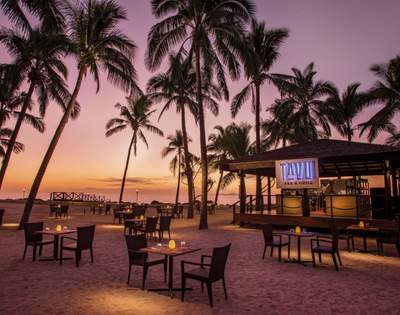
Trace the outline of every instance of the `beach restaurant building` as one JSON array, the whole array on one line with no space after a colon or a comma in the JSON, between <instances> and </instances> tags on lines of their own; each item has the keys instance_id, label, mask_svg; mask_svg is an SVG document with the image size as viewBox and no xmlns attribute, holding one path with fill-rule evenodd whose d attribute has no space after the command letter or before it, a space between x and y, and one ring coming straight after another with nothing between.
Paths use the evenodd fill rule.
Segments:
<instances>
[{"instance_id":1,"label":"beach restaurant building","mask_svg":"<svg viewBox=\"0 0 400 315\"><path fill-rule=\"evenodd\" d=\"M361 219L379 221L392 221L396 214L400 212L399 191L400 149L391 146L326 139L284 147L256 155L245 157L225 163L221 168L225 171L236 172L243 182L246 175L259 175L267 178L267 193L259 202L255 197L246 194L245 185L240 185L240 201L233 208L233 220L237 223L265 223L289 225L297 224L305 226L316 227L327 226L329 219L334 218L344 226L355 223ZM370 187L371 176L380 176L381 187ZM271 195L273 182L280 191L278 195Z\"/></svg>"}]
</instances>

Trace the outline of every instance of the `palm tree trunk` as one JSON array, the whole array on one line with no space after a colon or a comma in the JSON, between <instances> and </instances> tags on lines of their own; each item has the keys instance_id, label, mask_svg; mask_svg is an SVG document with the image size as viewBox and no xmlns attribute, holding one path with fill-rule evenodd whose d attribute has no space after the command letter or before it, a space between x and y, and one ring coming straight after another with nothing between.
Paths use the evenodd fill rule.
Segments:
<instances>
[{"instance_id":1,"label":"palm tree trunk","mask_svg":"<svg viewBox=\"0 0 400 315\"><path fill-rule=\"evenodd\" d=\"M181 149L178 149L178 177L177 188L175 202L176 209L178 209L179 197L180 186L181 174Z\"/></svg>"},{"instance_id":2,"label":"palm tree trunk","mask_svg":"<svg viewBox=\"0 0 400 315\"><path fill-rule=\"evenodd\" d=\"M44 157L35 178L25 205L24 211L20 221L19 229L23 229L23 224L29 221L29 217L42 180L44 176L48 165L57 145L63 131L70 117L72 111L75 105L76 100L82 83L84 74L86 69L81 67L79 73L75 87L68 105L56 130Z\"/></svg>"},{"instance_id":3,"label":"palm tree trunk","mask_svg":"<svg viewBox=\"0 0 400 315\"><path fill-rule=\"evenodd\" d=\"M217 187L216 190L215 198L214 203L216 205L218 201L219 193L222 180L223 176L223 172L224 171L220 170L220 174Z\"/></svg>"},{"instance_id":4,"label":"palm tree trunk","mask_svg":"<svg viewBox=\"0 0 400 315\"><path fill-rule=\"evenodd\" d=\"M188 146L188 139L186 125L185 109L185 105L183 104L182 103L181 110L181 120L184 149L185 168L188 185L188 218L193 218L194 216L194 187L193 172L192 167L190 162L190 158Z\"/></svg>"},{"instance_id":5,"label":"palm tree trunk","mask_svg":"<svg viewBox=\"0 0 400 315\"><path fill-rule=\"evenodd\" d=\"M256 154L259 154L261 150L260 129L260 85L257 83L255 86L256 93L255 98L255 121L256 141ZM261 176L257 175L256 178L256 210L260 211L263 207L262 192L262 181Z\"/></svg>"},{"instance_id":6,"label":"palm tree trunk","mask_svg":"<svg viewBox=\"0 0 400 315\"><path fill-rule=\"evenodd\" d=\"M200 56L200 49L198 45L196 45L195 50L195 64L197 91L197 98L199 109L199 116L200 138L201 160L201 170L202 174L201 189L201 201L200 218L199 229L208 229L207 214L207 203L208 189L207 185L208 177L208 171L206 143L205 125L204 112L202 100L202 84L201 79Z\"/></svg>"},{"instance_id":7,"label":"palm tree trunk","mask_svg":"<svg viewBox=\"0 0 400 315\"><path fill-rule=\"evenodd\" d=\"M1 168L0 173L0 189L1 189L5 176L12 153L21 127L25 117L26 112L28 108L35 88L35 83L31 82L30 86L22 107L12 134L9 141L7 148L6 153L3 159Z\"/></svg>"},{"instance_id":8,"label":"palm tree trunk","mask_svg":"<svg viewBox=\"0 0 400 315\"><path fill-rule=\"evenodd\" d=\"M129 164L130 158L131 153L133 144L136 137L136 133L133 134L129 147L126 162L124 172L121 184L121 187L119 199L119 203L122 203L124 190L126 179L127 172Z\"/></svg>"}]
</instances>

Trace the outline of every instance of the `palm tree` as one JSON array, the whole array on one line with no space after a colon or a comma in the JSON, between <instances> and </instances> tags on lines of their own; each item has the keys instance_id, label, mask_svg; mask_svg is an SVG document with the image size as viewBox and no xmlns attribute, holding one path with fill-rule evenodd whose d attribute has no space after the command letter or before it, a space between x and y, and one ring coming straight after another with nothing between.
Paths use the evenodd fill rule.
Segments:
<instances>
[{"instance_id":1,"label":"palm tree","mask_svg":"<svg viewBox=\"0 0 400 315\"><path fill-rule=\"evenodd\" d=\"M231 172L225 174L221 167L228 159L228 155L227 140L229 136L226 131L222 126L219 125L214 127L217 132L210 135L208 139L209 141L208 147L210 164L210 168L214 171L219 171L219 177L216 189L214 203L217 204L220 190L225 188L234 181L235 177L235 173Z\"/></svg>"},{"instance_id":2,"label":"palm tree","mask_svg":"<svg viewBox=\"0 0 400 315\"><path fill-rule=\"evenodd\" d=\"M400 112L400 54L385 64L378 64L371 67L371 71L379 78L370 92L375 101L379 103L384 103L383 107L365 123L361 124L361 134L368 130L368 140L371 142L376 138L380 131L385 131L395 135L396 133L396 129L392 121L395 114Z\"/></svg>"},{"instance_id":3,"label":"palm tree","mask_svg":"<svg viewBox=\"0 0 400 315\"><path fill-rule=\"evenodd\" d=\"M169 57L169 68L167 72L159 74L151 78L148 83L147 91L149 95L155 102L164 101L164 106L160 113L159 118L174 105L177 113L181 113L181 126L183 138L186 177L188 182L188 199L189 203L188 214L188 218L193 218L194 214L193 208L194 200L194 186L193 171L190 158L191 154L189 151L187 130L186 125L186 107L197 122L198 112L198 108L196 100L196 76L189 58L184 60L182 55L175 55L171 54ZM221 94L217 87L211 82L203 79L203 97L204 103L214 115L218 115L218 103L215 101L221 99Z\"/></svg>"},{"instance_id":4,"label":"palm tree","mask_svg":"<svg viewBox=\"0 0 400 315\"><path fill-rule=\"evenodd\" d=\"M260 115L261 111L260 88L269 78L269 71L279 56L279 50L284 40L288 37L289 31L283 28L277 29L267 29L264 22L258 22L254 19L251 24L251 29L245 36L244 40L247 48L245 51L244 68L246 76L249 81L248 85L234 97L231 106L231 112L234 119L238 112L245 102L252 96L252 103L255 114L255 133L256 135L255 150L256 155L261 152L261 120ZM262 187L261 176L256 176L256 208L259 209L262 207Z\"/></svg>"},{"instance_id":5,"label":"palm tree","mask_svg":"<svg viewBox=\"0 0 400 315\"><path fill-rule=\"evenodd\" d=\"M172 50L174 45L180 45L178 49L179 53L187 52L188 57L193 61L196 77L196 89L199 121L202 177L201 190L201 213L199 229L208 229L207 218L207 191L208 171L205 122L202 91L203 87L202 80L203 80L202 71L205 71L210 78L215 76L226 100L229 96L225 78L224 65L228 66L230 74L234 79L238 77L240 69L238 59L240 50L245 49L241 40L245 25L251 18L255 8L251 0L152 0L152 12L157 18L166 17L153 26L148 37L148 48L146 54L146 64L152 70L158 68L167 54Z\"/></svg>"},{"instance_id":6,"label":"palm tree","mask_svg":"<svg viewBox=\"0 0 400 315\"><path fill-rule=\"evenodd\" d=\"M68 19L68 34L71 41L71 51L76 56L79 71L75 86L64 113L53 136L33 183L26 203L20 226L28 220L36 196L45 172L64 129L73 111L84 78L89 71L92 74L97 85L97 93L100 88L100 82L99 67L103 68L107 74L107 79L112 83L130 94L134 93L138 89L135 83L136 72L133 66L133 54L135 47L134 43L130 40L117 27L118 23L126 19L126 13L115 1L109 0L89 0L82 2L74 7L70 6L66 12Z\"/></svg>"},{"instance_id":7,"label":"palm tree","mask_svg":"<svg viewBox=\"0 0 400 315\"><path fill-rule=\"evenodd\" d=\"M326 110L329 121L337 130L341 136L346 137L348 141L352 141L355 130L359 127L353 125L353 121L358 114L372 101L369 93L361 93L357 91L360 85L359 83L353 83L347 87L344 93L341 96L335 87L326 100Z\"/></svg>"},{"instance_id":8,"label":"palm tree","mask_svg":"<svg viewBox=\"0 0 400 315\"><path fill-rule=\"evenodd\" d=\"M282 97L276 101L272 106L281 121L284 119L289 127L293 129L294 142L298 143L302 143L315 140L322 137L329 137L331 132L328 119L326 113L326 104L322 98L328 95L334 90L332 84L327 81L319 81L315 82L314 78L316 74L313 63L311 63L302 71L296 68L292 68L293 75L272 74L271 78L280 91Z\"/></svg>"},{"instance_id":9,"label":"palm tree","mask_svg":"<svg viewBox=\"0 0 400 315\"><path fill-rule=\"evenodd\" d=\"M64 1L60 0L0 0L0 7L5 15L9 18L11 22L15 24L20 30L29 32L32 31L32 27L28 17L23 10L27 9L30 14L38 18L42 23L44 28L49 31L61 31L65 25L65 20L62 12L64 5Z\"/></svg>"},{"instance_id":10,"label":"palm tree","mask_svg":"<svg viewBox=\"0 0 400 315\"><path fill-rule=\"evenodd\" d=\"M145 95L140 95L135 97L131 96L126 98L127 103L126 107L118 103L114 106L120 110L120 118L113 118L108 121L106 125L106 136L108 137L116 133L125 130L128 126L132 131L132 137L130 142L125 166L120 190L119 203L123 202L123 196L127 172L129 165L130 157L133 147L133 153L136 157L138 140L141 140L146 146L148 149L148 143L143 131L144 130L163 136L163 132L159 129L151 124L150 119L151 115L156 111L151 109L152 103Z\"/></svg>"},{"instance_id":11,"label":"palm tree","mask_svg":"<svg viewBox=\"0 0 400 315\"><path fill-rule=\"evenodd\" d=\"M16 140L23 122L26 121L26 115L32 104L32 99L35 92L39 103L39 109L41 116L44 116L50 100L53 100L65 109L65 101L70 97L65 81L67 77L68 71L62 60L69 47L69 39L63 34L53 33L45 31L43 28L35 28L31 32L23 34L18 31L6 29L0 30L0 43L4 44L10 55L14 60L12 64L5 66L13 67L15 76L8 79L13 83L9 84L11 90L15 90L22 82L25 78L29 87L27 92L24 95L24 100L20 104L20 111L12 134L9 140L9 146L6 151L0 171L0 188L1 188L11 157Z\"/></svg>"},{"instance_id":12,"label":"palm tree","mask_svg":"<svg viewBox=\"0 0 400 315\"><path fill-rule=\"evenodd\" d=\"M393 146L400 147L400 131L394 131L391 136L387 139L386 143Z\"/></svg>"},{"instance_id":13,"label":"palm tree","mask_svg":"<svg viewBox=\"0 0 400 315\"><path fill-rule=\"evenodd\" d=\"M176 130L175 135L170 135L166 138L169 140L168 146L163 149L161 154L163 158L171 154L175 154L170 162L170 168L173 173L173 175L178 174L177 183L177 188L176 193L175 204L178 205L179 200L179 196L181 177L181 170L184 159L183 152L184 154L184 144L183 135L181 130ZM189 138L188 141L192 141Z\"/></svg>"},{"instance_id":14,"label":"palm tree","mask_svg":"<svg viewBox=\"0 0 400 315\"><path fill-rule=\"evenodd\" d=\"M1 128L0 126L0 158L4 158L6 152L6 148L8 147L11 135L12 135L12 130L8 128ZM13 151L16 155L24 150L24 146L21 142L16 141L13 148Z\"/></svg>"}]
</instances>

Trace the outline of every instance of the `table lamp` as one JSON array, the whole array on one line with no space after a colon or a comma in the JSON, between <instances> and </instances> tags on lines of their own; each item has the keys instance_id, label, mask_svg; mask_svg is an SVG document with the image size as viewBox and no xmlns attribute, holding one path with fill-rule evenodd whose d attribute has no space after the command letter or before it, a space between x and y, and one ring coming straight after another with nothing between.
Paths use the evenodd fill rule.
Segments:
<instances>
[{"instance_id":1,"label":"table lamp","mask_svg":"<svg viewBox=\"0 0 400 315\"><path fill-rule=\"evenodd\" d=\"M174 240L170 240L168 243L168 248L171 250L175 249L176 245Z\"/></svg>"}]
</instances>

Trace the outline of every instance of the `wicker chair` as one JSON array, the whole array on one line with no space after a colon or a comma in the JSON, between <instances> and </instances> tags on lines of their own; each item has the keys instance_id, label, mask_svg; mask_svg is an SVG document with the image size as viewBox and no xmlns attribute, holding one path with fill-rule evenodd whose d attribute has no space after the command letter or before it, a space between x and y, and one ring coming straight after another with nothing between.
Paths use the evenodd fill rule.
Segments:
<instances>
[{"instance_id":1,"label":"wicker chair","mask_svg":"<svg viewBox=\"0 0 400 315\"><path fill-rule=\"evenodd\" d=\"M331 230L332 236L322 236L318 235L315 239L311 239L311 249L313 264L314 267L316 267L315 258L315 253L318 253L319 257L319 262L322 262L322 254L327 254L331 255L335 266L336 271L339 271L338 262L342 267L342 263L339 251L339 232L336 228Z\"/></svg>"},{"instance_id":2,"label":"wicker chair","mask_svg":"<svg viewBox=\"0 0 400 315\"><path fill-rule=\"evenodd\" d=\"M390 244L395 245L399 256L400 258L400 221L398 217L397 216L396 220L398 224L398 229L396 232L390 231L380 230L377 234L377 238L376 236L378 254L380 255L383 254L383 245L386 244Z\"/></svg>"},{"instance_id":3,"label":"wicker chair","mask_svg":"<svg viewBox=\"0 0 400 315\"><path fill-rule=\"evenodd\" d=\"M65 216L63 217L68 217L69 205L62 205L60 209L59 215L61 216L59 217Z\"/></svg>"},{"instance_id":4,"label":"wicker chair","mask_svg":"<svg viewBox=\"0 0 400 315\"><path fill-rule=\"evenodd\" d=\"M124 234L126 234L126 230L128 229L128 233L131 234L132 234L132 232L135 228L135 223L131 221L126 221L129 220L133 220L135 218L135 214L133 213L125 213L123 214L124 228Z\"/></svg>"},{"instance_id":5,"label":"wicker chair","mask_svg":"<svg viewBox=\"0 0 400 315\"><path fill-rule=\"evenodd\" d=\"M146 238L150 239L152 236L155 240L156 238L156 233L157 229L158 217L147 217L146 220L146 224L143 226L139 226L135 228L135 231L138 232L144 233L146 236Z\"/></svg>"},{"instance_id":6,"label":"wicker chair","mask_svg":"<svg viewBox=\"0 0 400 315\"><path fill-rule=\"evenodd\" d=\"M43 240L43 234L39 233L38 232L43 230L44 224L43 222L37 222L35 223L24 223L25 246L24 248L23 259L25 259L27 249L28 245L33 247L33 262L34 260L35 262L36 258L37 247L39 247L39 256L41 256L42 252L43 246L48 245L54 244L54 240Z\"/></svg>"},{"instance_id":7,"label":"wicker chair","mask_svg":"<svg viewBox=\"0 0 400 315\"><path fill-rule=\"evenodd\" d=\"M198 263L187 261L181 261L181 271L182 291L181 300L184 301L184 294L186 287L186 279L191 279L196 280L201 282L201 287L203 292L204 286L205 283L208 291L209 303L212 308L213 304L212 284L217 281L222 280L224 291L225 297L227 300L227 293L225 281L225 268L231 245L231 243L223 247L215 248L213 250L212 256L205 255L201 255L201 259L200 263ZM192 270L185 270L185 265L192 265L199 266L199 268ZM211 262L208 264L203 262L205 258L211 259Z\"/></svg>"},{"instance_id":8,"label":"wicker chair","mask_svg":"<svg viewBox=\"0 0 400 315\"><path fill-rule=\"evenodd\" d=\"M140 249L147 247L147 240L145 234L139 235L127 235L125 236L129 259L129 264L127 284L130 285L131 270L132 266L140 266L143 268L142 289L144 291L147 274L149 267L162 264L164 268L164 281L166 281L167 271L167 256L163 259L154 260L150 261L148 258L148 253L141 252Z\"/></svg>"},{"instance_id":9,"label":"wicker chair","mask_svg":"<svg viewBox=\"0 0 400 315\"><path fill-rule=\"evenodd\" d=\"M61 237L60 254L60 265L62 264L63 256L63 250L75 252L75 257L76 267L79 267L79 262L81 259L82 251L86 250L90 250L91 263L93 263L93 248L92 248L95 230L95 225L89 225L91 226L77 227L77 238L75 238L64 236ZM64 245L64 241L65 239L75 241L72 243Z\"/></svg>"},{"instance_id":10,"label":"wicker chair","mask_svg":"<svg viewBox=\"0 0 400 315\"><path fill-rule=\"evenodd\" d=\"M110 215L111 213L111 204L106 204L105 209L105 215Z\"/></svg>"},{"instance_id":11,"label":"wicker chair","mask_svg":"<svg viewBox=\"0 0 400 315\"><path fill-rule=\"evenodd\" d=\"M159 235L159 239L160 241L164 239L164 232L168 232L168 239L170 239L170 228L172 217L170 216L160 216L160 219L159 226L157 229Z\"/></svg>"},{"instance_id":12,"label":"wicker chair","mask_svg":"<svg viewBox=\"0 0 400 315\"><path fill-rule=\"evenodd\" d=\"M262 229L264 238L264 249L262 258L264 259L265 257L266 252L268 245L271 249L270 256L273 256L273 251L276 246L278 249L278 258L281 262L281 258L282 248L287 246L288 248L288 258L290 258L290 236L285 242L283 239L283 235L278 234L274 235L273 230L271 225L263 225ZM278 240L275 239L278 238Z\"/></svg>"}]
</instances>

